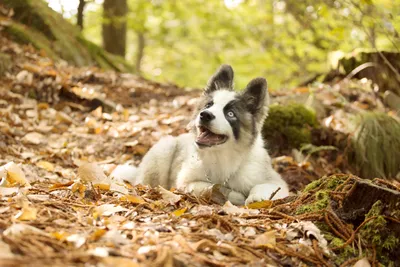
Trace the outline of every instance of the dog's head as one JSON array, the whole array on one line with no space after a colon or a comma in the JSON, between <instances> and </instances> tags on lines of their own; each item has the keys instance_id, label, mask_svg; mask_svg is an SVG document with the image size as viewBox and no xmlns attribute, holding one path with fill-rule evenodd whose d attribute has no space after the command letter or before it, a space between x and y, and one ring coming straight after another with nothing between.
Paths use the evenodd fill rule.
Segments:
<instances>
[{"instance_id":1,"label":"dog's head","mask_svg":"<svg viewBox=\"0 0 400 267\"><path fill-rule=\"evenodd\" d=\"M262 124L268 113L268 100L267 83L264 78L254 78L241 93L233 91L233 80L234 76L233 69L228 65L222 65L214 75L210 79L205 89L194 118L191 124L196 136L196 144L201 148L213 147L218 148L228 145L250 145L261 130Z\"/></svg>"}]
</instances>

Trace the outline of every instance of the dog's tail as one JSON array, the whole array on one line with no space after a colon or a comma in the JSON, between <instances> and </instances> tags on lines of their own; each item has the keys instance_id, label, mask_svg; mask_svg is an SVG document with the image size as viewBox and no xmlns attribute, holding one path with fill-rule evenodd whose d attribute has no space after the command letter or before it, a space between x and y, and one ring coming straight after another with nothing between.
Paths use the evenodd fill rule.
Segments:
<instances>
[{"instance_id":1,"label":"dog's tail","mask_svg":"<svg viewBox=\"0 0 400 267\"><path fill-rule=\"evenodd\" d=\"M111 172L110 176L115 179L128 182L135 186L136 183L136 179L138 170L137 167L130 165L119 165Z\"/></svg>"}]
</instances>

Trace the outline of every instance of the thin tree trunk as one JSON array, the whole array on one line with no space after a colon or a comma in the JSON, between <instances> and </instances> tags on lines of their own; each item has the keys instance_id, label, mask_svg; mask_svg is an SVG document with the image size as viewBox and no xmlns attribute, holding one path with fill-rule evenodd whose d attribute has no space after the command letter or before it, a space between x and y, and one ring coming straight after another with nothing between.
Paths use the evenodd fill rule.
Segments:
<instances>
[{"instance_id":1,"label":"thin tree trunk","mask_svg":"<svg viewBox=\"0 0 400 267\"><path fill-rule=\"evenodd\" d=\"M102 28L103 46L105 50L113 54L119 55L125 58L126 48L126 35L127 29L126 22L127 4L127 0L104 0L103 7L103 23Z\"/></svg>"},{"instance_id":2,"label":"thin tree trunk","mask_svg":"<svg viewBox=\"0 0 400 267\"><path fill-rule=\"evenodd\" d=\"M145 42L145 38L144 33L140 32L137 33L138 40L137 47L136 66L135 64L136 69L136 73L139 74L141 73L141 67L142 59L144 55Z\"/></svg>"},{"instance_id":3,"label":"thin tree trunk","mask_svg":"<svg viewBox=\"0 0 400 267\"><path fill-rule=\"evenodd\" d=\"M84 9L87 2L84 0L80 0L79 3L77 10L77 24L82 31L83 29L84 13Z\"/></svg>"}]
</instances>

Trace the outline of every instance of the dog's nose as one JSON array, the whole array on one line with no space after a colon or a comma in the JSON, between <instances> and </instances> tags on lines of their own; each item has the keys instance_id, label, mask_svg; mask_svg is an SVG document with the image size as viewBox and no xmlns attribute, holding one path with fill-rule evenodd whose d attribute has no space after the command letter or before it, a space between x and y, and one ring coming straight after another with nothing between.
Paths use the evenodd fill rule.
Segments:
<instances>
[{"instance_id":1,"label":"dog's nose","mask_svg":"<svg viewBox=\"0 0 400 267\"><path fill-rule=\"evenodd\" d=\"M204 122L208 122L214 119L216 117L209 111L202 111L200 114L200 120Z\"/></svg>"}]
</instances>

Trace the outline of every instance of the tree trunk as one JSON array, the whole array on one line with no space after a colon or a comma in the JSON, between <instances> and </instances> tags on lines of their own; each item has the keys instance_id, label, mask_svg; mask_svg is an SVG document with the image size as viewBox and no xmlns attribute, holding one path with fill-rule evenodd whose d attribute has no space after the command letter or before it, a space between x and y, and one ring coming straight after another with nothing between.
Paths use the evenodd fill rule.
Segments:
<instances>
[{"instance_id":1,"label":"tree trunk","mask_svg":"<svg viewBox=\"0 0 400 267\"><path fill-rule=\"evenodd\" d=\"M102 28L103 46L105 50L113 54L119 55L125 58L126 48L126 34L127 30L126 23L127 4L127 0L104 0L103 7L103 23Z\"/></svg>"},{"instance_id":2,"label":"tree trunk","mask_svg":"<svg viewBox=\"0 0 400 267\"><path fill-rule=\"evenodd\" d=\"M140 32L139 31L137 35L138 39L138 45L137 50L136 63L135 67L136 69L136 73L139 74L141 73L141 67L142 59L144 55L145 42L145 38L144 33Z\"/></svg>"},{"instance_id":3,"label":"tree trunk","mask_svg":"<svg viewBox=\"0 0 400 267\"><path fill-rule=\"evenodd\" d=\"M80 0L79 3L77 10L77 25L79 26L80 30L83 30L84 11L85 5L86 5L86 1L84 0Z\"/></svg>"}]
</instances>

